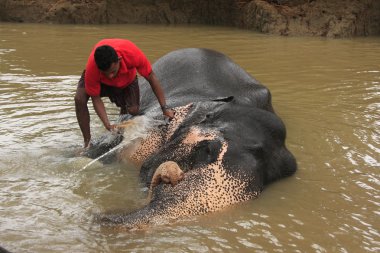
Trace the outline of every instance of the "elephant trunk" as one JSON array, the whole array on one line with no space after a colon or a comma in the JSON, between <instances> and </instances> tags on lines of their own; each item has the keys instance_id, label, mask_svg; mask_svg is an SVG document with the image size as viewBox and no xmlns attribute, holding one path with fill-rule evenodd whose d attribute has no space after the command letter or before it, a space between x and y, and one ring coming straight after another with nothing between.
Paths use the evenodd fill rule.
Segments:
<instances>
[{"instance_id":1,"label":"elephant trunk","mask_svg":"<svg viewBox=\"0 0 380 253\"><path fill-rule=\"evenodd\" d=\"M131 213L125 214L127 213L119 214L105 214L97 217L97 221L103 226L113 226L118 225L128 230L133 229L138 229L148 225L152 223L157 215L157 211L148 205L140 209L139 209Z\"/></svg>"},{"instance_id":2,"label":"elephant trunk","mask_svg":"<svg viewBox=\"0 0 380 253\"><path fill-rule=\"evenodd\" d=\"M151 225L166 224L169 220L178 218L178 214L172 210L173 206L177 206L179 200L173 201L173 199L163 198L156 198L153 194L153 199L145 206L130 213L112 214L102 214L96 218L97 222L104 226L118 226L118 227L126 230L139 229ZM156 188L161 188L161 185Z\"/></svg>"},{"instance_id":3,"label":"elephant trunk","mask_svg":"<svg viewBox=\"0 0 380 253\"><path fill-rule=\"evenodd\" d=\"M140 209L128 214L110 215L103 215L99 220L102 225L119 225L126 230L142 228L149 225L165 224L181 217L199 215L220 210L227 206L254 198L259 194L260 190L255 187L250 187L253 183L245 177L234 177L225 172L222 166L216 164L212 165L187 172L184 178L174 187L169 184L159 184L153 190L153 195L151 201L145 206Z\"/></svg>"}]
</instances>

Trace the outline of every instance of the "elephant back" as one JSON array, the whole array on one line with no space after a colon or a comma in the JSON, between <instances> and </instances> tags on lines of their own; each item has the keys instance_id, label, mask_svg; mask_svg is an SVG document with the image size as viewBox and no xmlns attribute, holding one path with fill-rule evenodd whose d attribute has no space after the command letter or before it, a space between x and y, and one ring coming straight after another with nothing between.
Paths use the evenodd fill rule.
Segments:
<instances>
[{"instance_id":1,"label":"elephant back","mask_svg":"<svg viewBox=\"0 0 380 253\"><path fill-rule=\"evenodd\" d=\"M167 101L170 106L180 106L188 103L204 101L229 97L233 97L235 102L240 104L244 104L264 109L269 111L273 111L271 103L270 91L224 54L209 49L195 48L188 48L174 51L167 54L162 57L153 64L153 69L161 83L164 90ZM141 80L144 84L140 86L142 98L142 109L147 108L154 108L157 103L151 90L149 84L145 85L146 80Z\"/></svg>"}]
</instances>

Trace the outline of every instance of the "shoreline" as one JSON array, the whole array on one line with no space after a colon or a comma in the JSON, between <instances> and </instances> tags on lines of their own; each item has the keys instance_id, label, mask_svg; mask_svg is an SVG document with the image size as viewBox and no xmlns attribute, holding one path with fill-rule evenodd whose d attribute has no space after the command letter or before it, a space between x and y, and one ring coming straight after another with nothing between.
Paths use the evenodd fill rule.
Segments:
<instances>
[{"instance_id":1,"label":"shoreline","mask_svg":"<svg viewBox=\"0 0 380 253\"><path fill-rule=\"evenodd\" d=\"M179 0L151 1L121 0L88 0L84 1L72 0L35 0L29 1L13 0L0 0L0 22L27 23L78 24L92 24L96 25L111 24L144 24L177 25L195 25L226 26L249 30L266 34L285 36L312 36L334 38L344 38L380 35L380 1L374 0L342 0L338 1L318 0L226 0L221 3L217 0L204 1L200 0L190 1Z\"/></svg>"}]
</instances>

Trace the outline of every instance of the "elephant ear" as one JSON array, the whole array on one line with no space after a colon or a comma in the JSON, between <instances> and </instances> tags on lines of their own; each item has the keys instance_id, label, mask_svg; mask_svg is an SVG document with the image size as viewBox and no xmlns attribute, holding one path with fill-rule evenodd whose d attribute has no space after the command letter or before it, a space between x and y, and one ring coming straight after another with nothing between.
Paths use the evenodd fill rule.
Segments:
<instances>
[{"instance_id":1,"label":"elephant ear","mask_svg":"<svg viewBox=\"0 0 380 253\"><path fill-rule=\"evenodd\" d=\"M230 102L234 100L234 96L229 96L225 97L218 97L211 100L211 101L222 102Z\"/></svg>"}]
</instances>

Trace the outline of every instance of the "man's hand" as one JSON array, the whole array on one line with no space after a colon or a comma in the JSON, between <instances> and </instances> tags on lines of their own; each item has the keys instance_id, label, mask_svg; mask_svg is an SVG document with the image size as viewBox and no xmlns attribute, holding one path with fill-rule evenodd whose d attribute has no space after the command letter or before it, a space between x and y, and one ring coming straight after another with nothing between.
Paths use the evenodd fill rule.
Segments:
<instances>
[{"instance_id":1,"label":"man's hand","mask_svg":"<svg viewBox=\"0 0 380 253\"><path fill-rule=\"evenodd\" d=\"M117 125L112 124L108 123L104 125L107 130L111 132L113 132L117 131Z\"/></svg>"},{"instance_id":2,"label":"man's hand","mask_svg":"<svg viewBox=\"0 0 380 253\"><path fill-rule=\"evenodd\" d=\"M175 113L174 110L170 109L164 109L163 112L163 114L171 119L173 118Z\"/></svg>"},{"instance_id":3,"label":"man's hand","mask_svg":"<svg viewBox=\"0 0 380 253\"><path fill-rule=\"evenodd\" d=\"M165 97L160 83L154 72L152 71L150 75L146 78L148 82L149 82L154 93L157 98L162 110L164 115L170 119L172 119L174 116L175 112L166 105Z\"/></svg>"}]
</instances>

